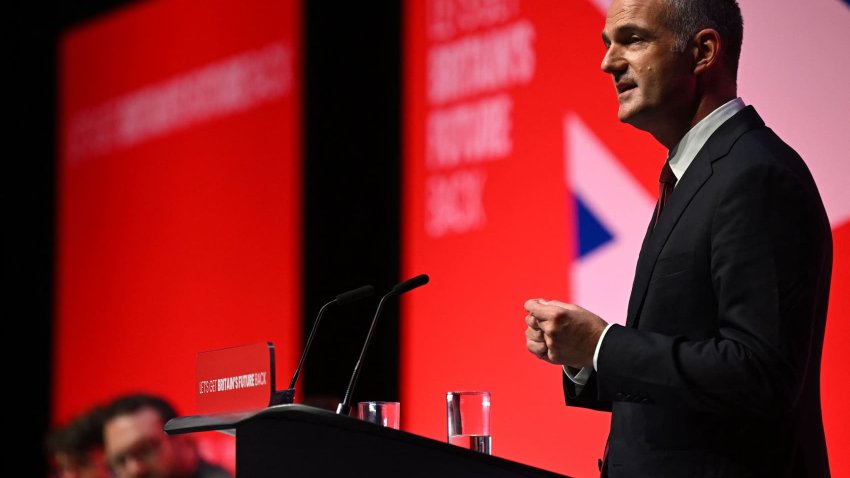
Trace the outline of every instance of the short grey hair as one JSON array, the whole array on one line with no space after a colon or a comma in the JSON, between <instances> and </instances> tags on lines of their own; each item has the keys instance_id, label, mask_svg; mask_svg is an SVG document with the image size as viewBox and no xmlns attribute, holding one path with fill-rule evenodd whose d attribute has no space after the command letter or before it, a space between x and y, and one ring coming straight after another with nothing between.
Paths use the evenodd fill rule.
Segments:
<instances>
[{"instance_id":1,"label":"short grey hair","mask_svg":"<svg viewBox=\"0 0 850 478\"><path fill-rule=\"evenodd\" d=\"M663 0L667 7L664 11L664 20L667 26L675 35L675 50L682 53L698 31L707 28L717 30L726 48L724 59L732 74L736 76L739 62L743 37L743 21L740 8L736 0Z\"/></svg>"}]
</instances>

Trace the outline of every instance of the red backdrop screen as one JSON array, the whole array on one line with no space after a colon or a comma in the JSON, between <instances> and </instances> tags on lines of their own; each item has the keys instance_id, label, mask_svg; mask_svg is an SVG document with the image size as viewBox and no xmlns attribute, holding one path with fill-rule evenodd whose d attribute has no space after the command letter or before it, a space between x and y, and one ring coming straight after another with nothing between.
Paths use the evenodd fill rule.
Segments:
<instances>
[{"instance_id":1,"label":"red backdrop screen","mask_svg":"<svg viewBox=\"0 0 850 478\"><path fill-rule=\"evenodd\" d=\"M58 247L54 379L54 420L61 421L119 393L142 390L166 396L185 414L195 413L195 357L197 352L271 340L276 345L278 382L288 380L300 350L300 226L301 222L300 107L300 7L298 1L162 0L137 4L91 21L64 34L60 46L59 113Z\"/></svg>"}]
</instances>

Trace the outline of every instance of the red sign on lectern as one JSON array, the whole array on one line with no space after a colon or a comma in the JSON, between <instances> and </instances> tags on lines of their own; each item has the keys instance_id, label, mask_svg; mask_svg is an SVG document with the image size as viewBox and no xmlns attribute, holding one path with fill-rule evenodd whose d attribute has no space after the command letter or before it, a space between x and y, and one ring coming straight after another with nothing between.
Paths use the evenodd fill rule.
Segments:
<instances>
[{"instance_id":1,"label":"red sign on lectern","mask_svg":"<svg viewBox=\"0 0 850 478\"><path fill-rule=\"evenodd\" d=\"M275 386L274 381L274 346L270 343L259 343L250 345L197 353L196 381L197 414L207 414L261 409L268 406Z\"/></svg>"}]
</instances>

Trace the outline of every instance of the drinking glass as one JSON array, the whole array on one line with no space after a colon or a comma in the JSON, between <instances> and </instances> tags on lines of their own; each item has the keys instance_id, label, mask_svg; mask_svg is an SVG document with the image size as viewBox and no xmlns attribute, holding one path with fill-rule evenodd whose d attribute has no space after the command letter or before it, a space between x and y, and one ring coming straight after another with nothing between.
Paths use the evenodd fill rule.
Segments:
<instances>
[{"instance_id":1,"label":"drinking glass","mask_svg":"<svg viewBox=\"0 0 850 478\"><path fill-rule=\"evenodd\" d=\"M448 443L491 455L490 414L490 393L485 391L456 391L447 393L447 407Z\"/></svg>"},{"instance_id":2,"label":"drinking glass","mask_svg":"<svg viewBox=\"0 0 850 478\"><path fill-rule=\"evenodd\" d=\"M399 429L400 409L400 402L372 401L358 402L358 416L362 420L390 428Z\"/></svg>"}]
</instances>

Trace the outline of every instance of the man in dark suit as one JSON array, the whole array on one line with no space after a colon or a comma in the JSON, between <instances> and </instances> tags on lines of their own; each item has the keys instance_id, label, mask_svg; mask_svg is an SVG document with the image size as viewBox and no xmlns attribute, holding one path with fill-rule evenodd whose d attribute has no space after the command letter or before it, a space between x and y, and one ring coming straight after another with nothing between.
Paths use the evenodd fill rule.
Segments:
<instances>
[{"instance_id":1,"label":"man in dark suit","mask_svg":"<svg viewBox=\"0 0 850 478\"><path fill-rule=\"evenodd\" d=\"M613 78L619 102L619 119L653 135L671 151L662 169L659 199L639 256L625 326L613 325L577 305L535 298L525 303L527 349L542 359L564 366L564 385L567 404L613 412L602 475L631 477L686 476L829 476L820 406L819 373L832 261L831 229L815 184L802 159L765 125L754 109L737 97L736 80L742 37L742 18L735 0L613 0L602 35L607 50L601 68Z\"/></svg>"}]
</instances>

